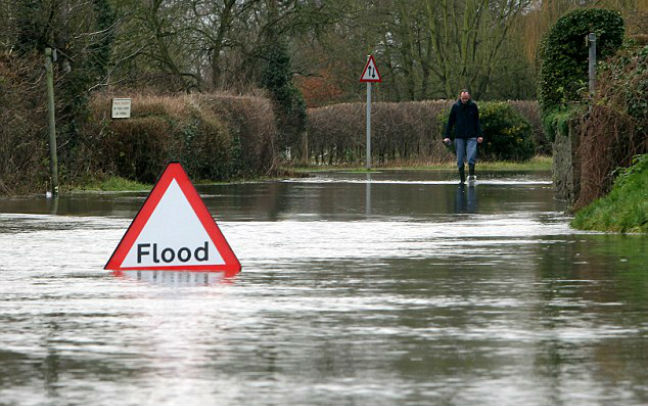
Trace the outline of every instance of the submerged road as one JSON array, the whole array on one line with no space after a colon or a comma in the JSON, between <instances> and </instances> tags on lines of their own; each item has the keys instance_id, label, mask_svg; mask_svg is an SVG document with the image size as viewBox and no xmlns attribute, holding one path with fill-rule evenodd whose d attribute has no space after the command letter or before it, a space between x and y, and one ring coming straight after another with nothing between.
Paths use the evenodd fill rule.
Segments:
<instances>
[{"instance_id":1,"label":"submerged road","mask_svg":"<svg viewBox=\"0 0 648 406\"><path fill-rule=\"evenodd\" d=\"M62 197L55 203L39 197L0 199L0 405L175 405L355 405L642 405L648 403L648 244L646 237L583 233L570 228L562 206L554 201L548 173L483 173L476 187L459 188L450 173L401 171L366 174L325 173L285 181L198 187L199 191L244 268L237 277L223 280L218 274L175 272L130 272L117 276L102 269L147 195L140 193L76 194Z\"/></svg>"}]
</instances>

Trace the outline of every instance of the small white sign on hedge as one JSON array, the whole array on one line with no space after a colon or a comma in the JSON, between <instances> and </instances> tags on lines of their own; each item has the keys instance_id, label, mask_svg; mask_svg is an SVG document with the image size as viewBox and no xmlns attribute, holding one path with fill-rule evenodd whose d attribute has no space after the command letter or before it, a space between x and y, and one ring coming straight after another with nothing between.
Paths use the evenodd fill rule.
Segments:
<instances>
[{"instance_id":1,"label":"small white sign on hedge","mask_svg":"<svg viewBox=\"0 0 648 406\"><path fill-rule=\"evenodd\" d=\"M112 113L111 118L115 119L131 118L131 98L113 98L112 103Z\"/></svg>"}]
</instances>

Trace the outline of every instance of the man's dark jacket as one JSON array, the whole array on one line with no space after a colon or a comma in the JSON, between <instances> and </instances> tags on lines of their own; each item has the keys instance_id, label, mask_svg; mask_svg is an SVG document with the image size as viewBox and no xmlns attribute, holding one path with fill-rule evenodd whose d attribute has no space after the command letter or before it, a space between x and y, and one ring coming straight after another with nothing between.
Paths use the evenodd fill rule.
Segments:
<instances>
[{"instance_id":1,"label":"man's dark jacket","mask_svg":"<svg viewBox=\"0 0 648 406\"><path fill-rule=\"evenodd\" d=\"M455 138L461 138L463 139L474 138L482 136L479 121L479 114L477 105L470 99L465 105L459 99L452 107L447 125L444 132L443 138L452 138L451 135L452 128L454 127Z\"/></svg>"}]
</instances>

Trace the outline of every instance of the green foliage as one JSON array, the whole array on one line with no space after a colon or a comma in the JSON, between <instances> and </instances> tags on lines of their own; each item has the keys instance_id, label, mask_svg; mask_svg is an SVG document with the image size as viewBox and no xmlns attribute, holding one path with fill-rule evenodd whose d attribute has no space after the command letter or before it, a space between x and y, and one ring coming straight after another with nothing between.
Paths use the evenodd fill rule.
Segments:
<instances>
[{"instance_id":1,"label":"green foliage","mask_svg":"<svg viewBox=\"0 0 648 406\"><path fill-rule=\"evenodd\" d=\"M542 41L540 50L542 65L539 83L539 98L543 111L549 111L568 102L580 99L580 90L587 88L588 54L588 47L585 42L585 37L592 32L597 34L597 60L604 59L613 54L622 45L624 32L624 22L619 12L602 9L582 9L571 12L559 19Z\"/></svg>"},{"instance_id":2,"label":"green foliage","mask_svg":"<svg viewBox=\"0 0 648 406\"><path fill-rule=\"evenodd\" d=\"M523 161L527 160L534 156L535 152L535 145L533 139L532 129L530 123L507 103L503 102L487 102L481 104L480 111L480 122L484 138L484 141L480 149L479 153L482 158L490 160Z\"/></svg>"},{"instance_id":3,"label":"green foliage","mask_svg":"<svg viewBox=\"0 0 648 406\"><path fill-rule=\"evenodd\" d=\"M584 111L583 106L576 104L568 104L570 105L557 107L543 114L542 119L542 125L544 130L544 134L546 134L550 142L554 142L556 135L567 137L569 130L569 122L579 117Z\"/></svg>"},{"instance_id":4,"label":"green foliage","mask_svg":"<svg viewBox=\"0 0 648 406\"><path fill-rule=\"evenodd\" d=\"M579 152L581 164L580 172L580 192L574 207L583 207L611 190L618 168L631 166L633 156L647 152L648 120L648 47L638 48L629 43L621 51L600 66L596 93L590 110L579 122Z\"/></svg>"},{"instance_id":5,"label":"green foliage","mask_svg":"<svg viewBox=\"0 0 648 406\"><path fill-rule=\"evenodd\" d=\"M281 151L287 147L292 147L297 145L300 136L305 129L306 121L306 107L300 92L293 83L292 78L291 62L286 45L283 41L277 41L266 47L264 56L267 63L262 75L261 83L264 88L268 90L276 107L278 134L278 146Z\"/></svg>"},{"instance_id":6,"label":"green foliage","mask_svg":"<svg viewBox=\"0 0 648 406\"><path fill-rule=\"evenodd\" d=\"M644 133L648 132L648 46L637 48L628 47L621 52L613 59L601 64L599 89L597 91L599 95L597 103L613 105L617 110L626 112L634 121L636 131Z\"/></svg>"},{"instance_id":7,"label":"green foliage","mask_svg":"<svg viewBox=\"0 0 648 406\"><path fill-rule=\"evenodd\" d=\"M181 140L182 146L178 158L187 171L199 179L223 180L231 178L234 174L233 165L236 160L233 153L232 139L224 124L212 113L204 109L196 109L189 118L177 123L176 137Z\"/></svg>"},{"instance_id":8,"label":"green foliage","mask_svg":"<svg viewBox=\"0 0 648 406\"><path fill-rule=\"evenodd\" d=\"M648 154L635 156L634 163L630 168L623 170L615 182L611 192L606 196L595 201L578 212L571 224L574 228L591 230L625 232L648 232Z\"/></svg>"},{"instance_id":9,"label":"green foliage","mask_svg":"<svg viewBox=\"0 0 648 406\"><path fill-rule=\"evenodd\" d=\"M151 185L138 182L127 179L117 176L110 176L102 179L98 178L92 178L78 186L72 188L73 190L92 191L111 191L115 192L122 191L145 191L151 189Z\"/></svg>"}]
</instances>

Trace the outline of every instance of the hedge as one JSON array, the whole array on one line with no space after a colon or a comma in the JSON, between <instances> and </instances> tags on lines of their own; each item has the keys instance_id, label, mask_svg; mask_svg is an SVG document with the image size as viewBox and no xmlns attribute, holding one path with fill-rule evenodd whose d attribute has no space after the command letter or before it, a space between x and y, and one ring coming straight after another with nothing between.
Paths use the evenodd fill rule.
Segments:
<instances>
[{"instance_id":1,"label":"hedge","mask_svg":"<svg viewBox=\"0 0 648 406\"><path fill-rule=\"evenodd\" d=\"M410 164L415 163L445 162L453 159L452 154L441 142L441 132L453 101L445 100L390 103L374 103L372 113L372 147L374 160L379 164L392 163ZM308 109L308 125L309 151L311 160L318 164L357 164L364 160L366 144L365 119L366 104L362 103L345 103L317 108ZM526 113L531 118L524 121L529 132L524 135L525 140L537 137L539 143L548 151L547 145L540 122L537 103L524 101L510 101L502 103L510 116L521 117L515 112ZM490 102L478 103L481 112L488 111ZM526 159L526 153L521 156L512 156L511 159ZM531 140L531 148L536 144ZM482 125L489 125L482 120ZM531 154L537 152L532 149Z\"/></svg>"},{"instance_id":2,"label":"hedge","mask_svg":"<svg viewBox=\"0 0 648 406\"><path fill-rule=\"evenodd\" d=\"M107 95L96 96L91 103L91 116L84 128L86 151L83 158L89 170L100 171L141 182L154 182L168 161L180 161L193 179L222 181L241 176L255 176L267 174L276 167L273 149L276 131L271 103L266 98L254 96L235 96L223 94L206 95L160 96L136 96L132 98L132 115L130 119L110 119L111 96Z\"/></svg>"}]
</instances>

